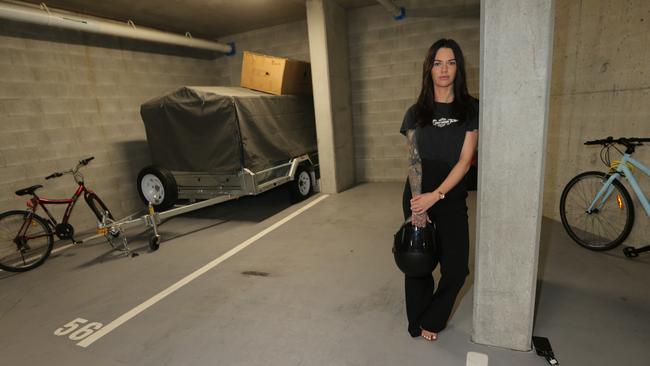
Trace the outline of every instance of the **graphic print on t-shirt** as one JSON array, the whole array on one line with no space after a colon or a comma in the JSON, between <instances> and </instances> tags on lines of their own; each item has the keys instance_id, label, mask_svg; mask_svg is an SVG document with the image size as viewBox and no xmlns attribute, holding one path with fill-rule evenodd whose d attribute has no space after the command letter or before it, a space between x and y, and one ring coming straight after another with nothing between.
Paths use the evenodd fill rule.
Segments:
<instances>
[{"instance_id":1,"label":"graphic print on t-shirt","mask_svg":"<svg viewBox=\"0 0 650 366\"><path fill-rule=\"evenodd\" d=\"M436 119L434 118L432 121L432 125L436 127L444 127L452 124L458 122L458 120L456 119L449 119L442 117L444 118Z\"/></svg>"}]
</instances>

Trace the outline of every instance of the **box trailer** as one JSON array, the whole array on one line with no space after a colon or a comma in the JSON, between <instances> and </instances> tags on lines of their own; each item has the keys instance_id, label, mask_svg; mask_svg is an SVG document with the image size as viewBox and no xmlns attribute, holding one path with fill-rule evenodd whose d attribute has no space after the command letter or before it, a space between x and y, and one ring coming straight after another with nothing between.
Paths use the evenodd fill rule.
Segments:
<instances>
[{"instance_id":1,"label":"box trailer","mask_svg":"<svg viewBox=\"0 0 650 366\"><path fill-rule=\"evenodd\" d=\"M195 87L185 86L144 103L141 107L141 115L144 123L153 165L144 168L140 171L137 182L139 195L145 203L151 202L157 210L168 210L179 200L195 201L223 196L239 197L245 195L255 195L282 184L290 184L293 198L297 201L305 198L313 192L318 174L318 161L313 103L311 96L284 95L273 95L238 87Z\"/></svg>"}]
</instances>

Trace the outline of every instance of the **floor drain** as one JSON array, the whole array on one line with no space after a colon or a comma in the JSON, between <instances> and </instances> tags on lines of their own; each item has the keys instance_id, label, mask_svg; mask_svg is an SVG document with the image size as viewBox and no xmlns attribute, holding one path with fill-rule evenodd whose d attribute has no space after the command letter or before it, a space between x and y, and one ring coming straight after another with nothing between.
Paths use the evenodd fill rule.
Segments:
<instances>
[{"instance_id":1,"label":"floor drain","mask_svg":"<svg viewBox=\"0 0 650 366\"><path fill-rule=\"evenodd\" d=\"M269 273L265 272L255 271L246 271L242 272L243 275L252 276L258 276L265 277L269 276Z\"/></svg>"}]
</instances>

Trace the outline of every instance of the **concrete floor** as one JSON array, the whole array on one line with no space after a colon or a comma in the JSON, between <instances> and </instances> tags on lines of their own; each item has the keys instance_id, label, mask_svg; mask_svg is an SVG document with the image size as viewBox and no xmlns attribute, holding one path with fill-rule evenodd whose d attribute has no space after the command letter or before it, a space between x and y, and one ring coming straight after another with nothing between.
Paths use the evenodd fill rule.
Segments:
<instances>
[{"instance_id":1,"label":"concrete floor","mask_svg":"<svg viewBox=\"0 0 650 366\"><path fill-rule=\"evenodd\" d=\"M148 233L128 232L132 246L141 255L130 259L110 252L106 243L99 241L59 252L38 269L21 275L0 272L0 350L4 364L49 365L310 365L465 365L468 351L487 354L490 365L546 365L545 361L531 352L516 352L471 343L472 281L467 282L449 326L435 343L411 338L406 331L402 275L395 267L390 250L392 235L400 223L401 184L362 184L341 194L328 197L151 306L85 348L77 345L83 334L73 341L68 335L55 336L55 330L78 318L107 325L179 280L258 233L273 225L318 197L290 207L284 190L280 189L259 196L226 203L171 219L161 226L163 240L159 252L147 252ZM605 253L590 252L571 242L558 222L544 220L535 334L548 337L561 365L648 365L650 354L650 292L648 286L650 255L644 255L634 260L624 258L619 249ZM469 198L473 212L474 195Z\"/></svg>"}]
</instances>

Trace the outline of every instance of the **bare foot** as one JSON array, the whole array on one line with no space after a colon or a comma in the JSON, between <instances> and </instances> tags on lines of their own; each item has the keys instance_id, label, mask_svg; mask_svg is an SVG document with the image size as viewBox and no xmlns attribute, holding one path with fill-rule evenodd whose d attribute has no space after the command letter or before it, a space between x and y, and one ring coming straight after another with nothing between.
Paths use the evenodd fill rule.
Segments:
<instances>
[{"instance_id":1,"label":"bare foot","mask_svg":"<svg viewBox=\"0 0 650 366\"><path fill-rule=\"evenodd\" d=\"M422 328L421 336L427 340L429 341L433 341L437 340L437 333L428 331L423 329Z\"/></svg>"}]
</instances>

